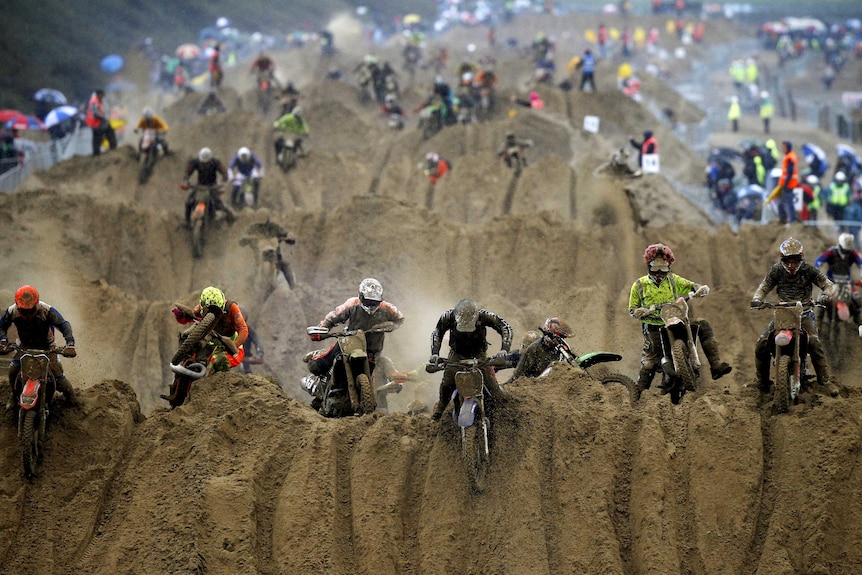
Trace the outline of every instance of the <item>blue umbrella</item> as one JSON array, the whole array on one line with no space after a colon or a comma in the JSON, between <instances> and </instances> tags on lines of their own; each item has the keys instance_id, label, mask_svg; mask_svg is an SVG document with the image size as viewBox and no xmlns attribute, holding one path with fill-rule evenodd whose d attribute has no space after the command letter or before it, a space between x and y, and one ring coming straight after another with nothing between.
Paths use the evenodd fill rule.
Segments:
<instances>
[{"instance_id":1,"label":"blue umbrella","mask_svg":"<svg viewBox=\"0 0 862 575\"><path fill-rule=\"evenodd\" d=\"M39 102L43 102L55 105L56 106L62 105L67 103L67 99L63 93L54 89L44 88L37 91L34 95L33 100Z\"/></svg>"},{"instance_id":2,"label":"blue umbrella","mask_svg":"<svg viewBox=\"0 0 862 575\"><path fill-rule=\"evenodd\" d=\"M76 107L68 105L61 106L52 110L45 116L44 123L46 128L49 128L55 125L59 124L68 119L77 116L80 112Z\"/></svg>"},{"instance_id":3,"label":"blue umbrella","mask_svg":"<svg viewBox=\"0 0 862 575\"><path fill-rule=\"evenodd\" d=\"M110 74L114 74L122 69L124 65L124 61L123 57L119 55L114 54L104 57L101 62L101 69L106 72Z\"/></svg>"}]
</instances>

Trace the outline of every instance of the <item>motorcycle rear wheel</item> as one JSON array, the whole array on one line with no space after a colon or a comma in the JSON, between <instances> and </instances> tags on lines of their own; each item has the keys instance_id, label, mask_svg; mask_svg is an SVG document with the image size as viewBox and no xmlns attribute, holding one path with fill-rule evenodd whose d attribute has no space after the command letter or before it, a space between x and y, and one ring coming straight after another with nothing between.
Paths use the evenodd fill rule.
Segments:
<instances>
[{"instance_id":1,"label":"motorcycle rear wheel","mask_svg":"<svg viewBox=\"0 0 862 575\"><path fill-rule=\"evenodd\" d=\"M791 401L790 384L790 356L782 355L777 358L776 379L773 392L773 403L772 410L773 414L777 414L788 413Z\"/></svg>"},{"instance_id":2,"label":"motorcycle rear wheel","mask_svg":"<svg viewBox=\"0 0 862 575\"><path fill-rule=\"evenodd\" d=\"M599 376L600 382L604 385L619 384L624 386L627 390L629 394L629 398L633 396L634 390L636 385L634 381L627 376L617 373L607 373Z\"/></svg>"}]
</instances>

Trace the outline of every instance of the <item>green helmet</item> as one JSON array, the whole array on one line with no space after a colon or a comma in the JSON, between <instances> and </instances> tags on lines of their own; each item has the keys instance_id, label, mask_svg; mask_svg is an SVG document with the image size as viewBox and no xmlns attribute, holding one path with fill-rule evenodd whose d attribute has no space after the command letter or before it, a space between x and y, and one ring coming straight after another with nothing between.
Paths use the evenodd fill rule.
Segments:
<instances>
[{"instance_id":1,"label":"green helmet","mask_svg":"<svg viewBox=\"0 0 862 575\"><path fill-rule=\"evenodd\" d=\"M223 292L215 287L211 286L206 288L201 292L200 301L200 306L203 311L210 309L210 307L214 306L223 311L226 303L226 298Z\"/></svg>"}]
</instances>

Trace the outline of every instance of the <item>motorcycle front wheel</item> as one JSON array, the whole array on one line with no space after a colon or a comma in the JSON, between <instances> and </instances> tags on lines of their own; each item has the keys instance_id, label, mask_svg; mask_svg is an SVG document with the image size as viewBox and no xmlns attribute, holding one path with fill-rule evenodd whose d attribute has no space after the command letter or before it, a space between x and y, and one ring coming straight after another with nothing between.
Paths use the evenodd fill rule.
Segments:
<instances>
[{"instance_id":1,"label":"motorcycle front wheel","mask_svg":"<svg viewBox=\"0 0 862 575\"><path fill-rule=\"evenodd\" d=\"M776 363L777 367L776 372L776 379L773 392L773 404L772 408L773 414L777 414L788 413L791 401L790 382L790 366L791 358L787 355L782 355L777 358Z\"/></svg>"},{"instance_id":2,"label":"motorcycle front wheel","mask_svg":"<svg viewBox=\"0 0 862 575\"><path fill-rule=\"evenodd\" d=\"M204 218L201 218L192 222L192 226L191 239L193 256L195 259L202 257L204 240Z\"/></svg>"},{"instance_id":3,"label":"motorcycle front wheel","mask_svg":"<svg viewBox=\"0 0 862 575\"><path fill-rule=\"evenodd\" d=\"M360 402L359 406L361 415L372 413L376 410L377 404L373 386L367 375L363 374L356 377L356 383L358 387Z\"/></svg>"},{"instance_id":4,"label":"motorcycle front wheel","mask_svg":"<svg viewBox=\"0 0 862 575\"><path fill-rule=\"evenodd\" d=\"M463 436L462 451L467 473L468 482L472 490L476 493L484 492L489 462L485 431L488 427L484 419L462 430Z\"/></svg>"},{"instance_id":5,"label":"motorcycle front wheel","mask_svg":"<svg viewBox=\"0 0 862 575\"><path fill-rule=\"evenodd\" d=\"M672 345L672 354L673 364L676 369L677 375L680 378L682 390L680 390L679 398L683 395L685 391L696 391L696 385L695 376L688 358L686 347L686 342L682 340L675 340ZM672 403L676 403L680 400L673 402L673 389L672 392Z\"/></svg>"},{"instance_id":6,"label":"motorcycle front wheel","mask_svg":"<svg viewBox=\"0 0 862 575\"><path fill-rule=\"evenodd\" d=\"M630 397L632 397L635 389L635 382L627 376L617 373L607 373L599 376L599 380L603 385L620 384L626 388Z\"/></svg>"},{"instance_id":7,"label":"motorcycle front wheel","mask_svg":"<svg viewBox=\"0 0 862 575\"><path fill-rule=\"evenodd\" d=\"M23 470L25 478L29 480L35 476L35 471L39 453L38 444L39 440L36 427L36 418L37 414L34 408L26 411L23 415L23 421L19 443L22 455Z\"/></svg>"}]
</instances>

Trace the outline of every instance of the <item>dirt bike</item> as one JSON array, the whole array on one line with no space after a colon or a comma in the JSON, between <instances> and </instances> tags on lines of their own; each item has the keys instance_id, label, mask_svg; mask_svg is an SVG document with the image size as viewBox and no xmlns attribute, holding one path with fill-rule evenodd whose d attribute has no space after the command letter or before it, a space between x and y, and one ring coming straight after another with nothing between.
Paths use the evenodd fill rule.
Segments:
<instances>
[{"instance_id":1,"label":"dirt bike","mask_svg":"<svg viewBox=\"0 0 862 575\"><path fill-rule=\"evenodd\" d=\"M501 155L501 156L506 164L513 172L514 177L519 178L523 169L527 165L527 161L520 146L509 146Z\"/></svg>"},{"instance_id":2,"label":"dirt bike","mask_svg":"<svg viewBox=\"0 0 862 575\"><path fill-rule=\"evenodd\" d=\"M443 126L442 113L441 107L436 105L431 105L420 108L419 115L418 129L421 131L423 139L427 140L442 130Z\"/></svg>"},{"instance_id":3,"label":"dirt bike","mask_svg":"<svg viewBox=\"0 0 862 575\"><path fill-rule=\"evenodd\" d=\"M856 334L855 322L852 321L852 313L851 309L855 304L852 297L854 285L862 285L860 281L854 282L848 277L839 278L834 278L835 287L834 294L830 303L822 313L822 318L818 323L831 364L836 369L841 369L851 344L851 340Z\"/></svg>"},{"instance_id":4,"label":"dirt bike","mask_svg":"<svg viewBox=\"0 0 862 575\"><path fill-rule=\"evenodd\" d=\"M18 398L18 442L21 449L24 476L30 482L35 476L36 467L43 456L52 401L57 388L56 380L50 369L51 355L59 353L66 356L66 346L44 350L25 348L13 343L6 348L4 355L14 351L21 351L19 359L21 368L15 384L15 392Z\"/></svg>"},{"instance_id":5,"label":"dirt bike","mask_svg":"<svg viewBox=\"0 0 862 575\"><path fill-rule=\"evenodd\" d=\"M366 333L390 332L395 327L389 321L368 330L345 330L331 333L328 328L317 326L309 326L306 331L313 341L319 341L330 338L337 338L337 347L336 356L328 372L322 375L309 374L301 380L301 387L314 397L312 405L323 417L336 418L373 413L377 407L376 395L372 379L371 368L366 346Z\"/></svg>"},{"instance_id":6,"label":"dirt bike","mask_svg":"<svg viewBox=\"0 0 862 575\"><path fill-rule=\"evenodd\" d=\"M192 254L194 258L202 258L208 228L216 222L224 218L233 219L233 214L223 203L220 197L223 193L224 183L213 186L203 186L199 185L193 186L192 211L190 217ZM217 209L219 207L224 209Z\"/></svg>"},{"instance_id":7,"label":"dirt bike","mask_svg":"<svg viewBox=\"0 0 862 575\"><path fill-rule=\"evenodd\" d=\"M688 300L695 295L692 293L679 297L673 302L662 304L656 307L664 324L660 330L662 346L661 368L662 372L662 389L671 396L671 404L678 404L687 391L696 391L701 367L701 363L696 346L699 326L690 322Z\"/></svg>"},{"instance_id":8,"label":"dirt bike","mask_svg":"<svg viewBox=\"0 0 862 575\"><path fill-rule=\"evenodd\" d=\"M212 330L224 312L216 307L211 307L200 321L196 321L191 327L179 335L179 346L170 362L170 369L174 377L169 389L169 394L163 394L159 396L170 404L171 409L181 406L189 399L192 383L197 380L210 374L213 368L210 358L218 351L223 348L233 355L239 352L231 338L221 336ZM192 309L180 305L176 306L188 317L193 317Z\"/></svg>"},{"instance_id":9,"label":"dirt bike","mask_svg":"<svg viewBox=\"0 0 862 575\"><path fill-rule=\"evenodd\" d=\"M158 137L157 130L150 128L144 128L139 149L139 161L140 165L139 178L139 183L142 184L146 183L152 174L154 167L162 150L162 145Z\"/></svg>"},{"instance_id":10,"label":"dirt bike","mask_svg":"<svg viewBox=\"0 0 862 575\"><path fill-rule=\"evenodd\" d=\"M298 149L302 143L300 137L293 137L287 138L283 135L279 135L275 144L278 151L276 157L277 163L283 172L287 173L297 165L298 153Z\"/></svg>"},{"instance_id":11,"label":"dirt bike","mask_svg":"<svg viewBox=\"0 0 862 575\"><path fill-rule=\"evenodd\" d=\"M484 121L490 118L494 108L494 91L493 87L485 86L481 86L475 89L477 92L477 99L478 104L476 108L476 115L477 121Z\"/></svg>"},{"instance_id":12,"label":"dirt bike","mask_svg":"<svg viewBox=\"0 0 862 575\"><path fill-rule=\"evenodd\" d=\"M239 189L232 198L232 203L234 207L241 208L248 207L254 209L257 203L255 192L255 187L260 183L253 177L247 177L240 173L234 178L233 186L239 186Z\"/></svg>"},{"instance_id":13,"label":"dirt bike","mask_svg":"<svg viewBox=\"0 0 862 575\"><path fill-rule=\"evenodd\" d=\"M803 313L817 305L812 303L805 305L800 302L780 302L776 303L764 302L755 310L769 309L773 310L773 328L768 337L769 350L773 358L773 401L772 410L773 414L788 413L791 404L796 404L803 385L808 379L806 363L808 353L809 335L802 327Z\"/></svg>"},{"instance_id":14,"label":"dirt bike","mask_svg":"<svg viewBox=\"0 0 862 575\"><path fill-rule=\"evenodd\" d=\"M273 102L274 79L271 72L267 71L265 72L259 72L257 76L257 96L258 104L263 115L267 115Z\"/></svg>"},{"instance_id":15,"label":"dirt bike","mask_svg":"<svg viewBox=\"0 0 862 575\"><path fill-rule=\"evenodd\" d=\"M486 397L489 393L484 383L482 369L487 366L503 368L510 367L504 359L490 358L480 359L463 359L457 363L459 369L455 376L456 388L452 396L454 406L452 412L453 420L460 430L461 442L461 451L470 485L473 491L477 493L484 491L487 475L491 461L491 452L489 440L490 428L490 421L487 415L485 404ZM446 359L441 359L436 363L428 363L425 368L428 373L444 370L450 362Z\"/></svg>"},{"instance_id":16,"label":"dirt bike","mask_svg":"<svg viewBox=\"0 0 862 575\"><path fill-rule=\"evenodd\" d=\"M573 351L566 340L552 333L543 332L545 336L550 337L560 360L574 366L579 367L589 373L588 368L601 363L621 361L623 356L607 352L591 352L578 356ZM634 381L627 376L617 373L603 373L592 376L606 386L614 383L623 385L631 395L635 387ZM550 370L550 366L543 374Z\"/></svg>"}]
</instances>

